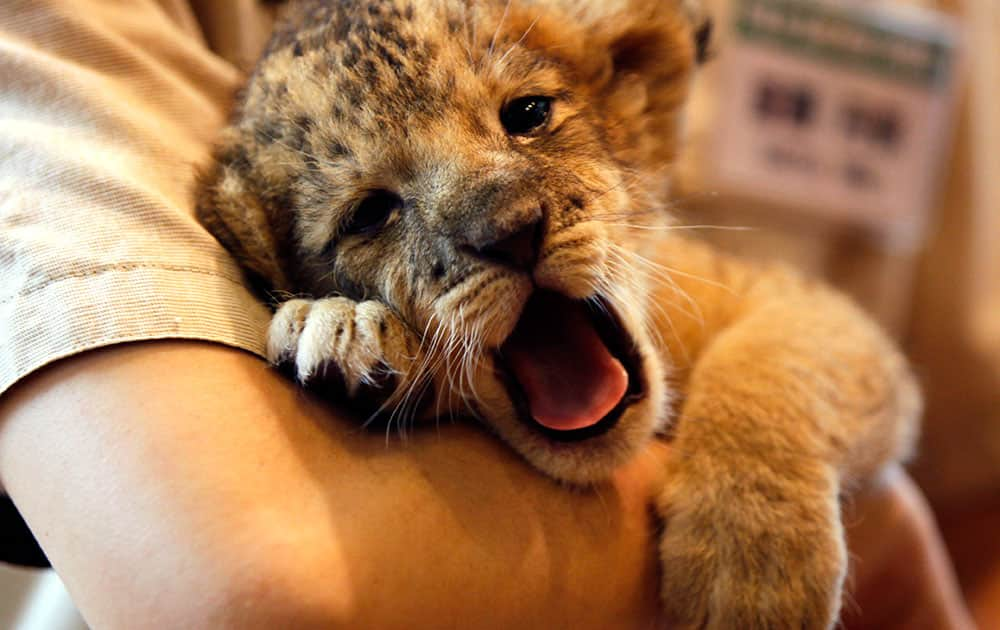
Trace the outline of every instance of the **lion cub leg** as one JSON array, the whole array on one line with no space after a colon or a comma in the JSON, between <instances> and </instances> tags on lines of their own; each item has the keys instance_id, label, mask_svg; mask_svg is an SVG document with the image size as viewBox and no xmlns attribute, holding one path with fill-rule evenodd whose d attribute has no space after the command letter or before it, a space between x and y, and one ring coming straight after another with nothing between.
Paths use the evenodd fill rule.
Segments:
<instances>
[{"instance_id":1,"label":"lion cub leg","mask_svg":"<svg viewBox=\"0 0 1000 630\"><path fill-rule=\"evenodd\" d=\"M890 463L907 456L916 434L920 396L903 358L875 326L848 301L824 289L792 280L772 283L763 279L739 302L735 319L706 344L688 376L659 508L666 525L661 547L664 605L674 627L753 630L820 629L832 627L838 616L847 561L839 501Z\"/></svg>"},{"instance_id":2,"label":"lion cub leg","mask_svg":"<svg viewBox=\"0 0 1000 630\"><path fill-rule=\"evenodd\" d=\"M819 464L779 458L773 463L746 453L732 453L729 459L692 455L668 472L671 482L659 497L659 510L667 525L661 541L662 591L669 627L720 630L820 630L832 627L837 617L847 562L844 535L840 520L837 485L832 470ZM767 471L770 466L786 466L785 471Z\"/></svg>"},{"instance_id":3,"label":"lion cub leg","mask_svg":"<svg viewBox=\"0 0 1000 630\"><path fill-rule=\"evenodd\" d=\"M403 403L407 393L419 396L414 380L421 364L420 357L421 346L418 338L388 306L376 301L355 301L341 296L315 300L293 299L281 305L272 320L268 334L268 359L272 364L291 368L299 382L308 387L317 388L330 387L332 375L335 386L342 386L347 400L365 407L365 411L393 411Z\"/></svg>"}]
</instances>

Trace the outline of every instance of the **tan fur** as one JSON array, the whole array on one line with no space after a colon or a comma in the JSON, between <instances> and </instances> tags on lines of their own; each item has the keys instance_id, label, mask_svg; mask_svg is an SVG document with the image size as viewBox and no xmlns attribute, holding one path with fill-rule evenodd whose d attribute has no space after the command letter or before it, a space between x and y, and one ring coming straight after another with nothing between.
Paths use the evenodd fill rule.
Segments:
<instances>
[{"instance_id":1,"label":"tan fur","mask_svg":"<svg viewBox=\"0 0 1000 630\"><path fill-rule=\"evenodd\" d=\"M451 413L476 415L538 468L562 480L583 484L602 479L667 428L676 445L658 505L666 525L662 546L665 616L680 626L719 628L825 628L836 620L846 563L838 500L890 462L906 456L914 437L920 399L902 358L876 328L847 300L782 268L755 269L678 236L664 208L694 61L695 3L681 0L531 0L475 2L456 0L306 0L292 4L245 91L199 191L198 214L269 297L298 296L278 305L268 344L272 362L292 365L300 381L309 386L330 368L341 374L348 398L376 389L381 409L402 427L416 418ZM572 444L554 443L519 418L495 370L493 352L512 332L534 286L610 305L637 344L648 391L608 433ZM528 275L484 259L479 249L537 220L542 225L538 259ZM537 94L555 97L551 120L539 134L510 137L498 122L500 108L512 99ZM377 232L344 234L344 224L371 190L393 190L405 202Z\"/></svg>"}]
</instances>

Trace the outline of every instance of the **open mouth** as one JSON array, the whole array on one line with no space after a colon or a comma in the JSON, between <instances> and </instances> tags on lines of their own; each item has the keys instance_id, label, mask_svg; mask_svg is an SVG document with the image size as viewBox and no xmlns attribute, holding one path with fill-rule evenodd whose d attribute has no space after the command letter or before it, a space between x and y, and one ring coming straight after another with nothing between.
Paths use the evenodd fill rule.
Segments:
<instances>
[{"instance_id":1,"label":"open mouth","mask_svg":"<svg viewBox=\"0 0 1000 630\"><path fill-rule=\"evenodd\" d=\"M536 291L530 298L514 331L497 352L498 371L522 419L552 440L565 442L582 440L603 434L615 426L627 408L644 398L646 386L641 369L641 360L635 343L609 305L572 300L551 291Z\"/></svg>"}]
</instances>

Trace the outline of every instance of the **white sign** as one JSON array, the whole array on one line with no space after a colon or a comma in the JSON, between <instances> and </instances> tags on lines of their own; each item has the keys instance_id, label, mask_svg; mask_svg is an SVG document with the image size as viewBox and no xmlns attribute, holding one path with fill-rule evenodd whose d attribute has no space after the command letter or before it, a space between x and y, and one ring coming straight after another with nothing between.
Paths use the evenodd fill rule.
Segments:
<instances>
[{"instance_id":1,"label":"white sign","mask_svg":"<svg viewBox=\"0 0 1000 630\"><path fill-rule=\"evenodd\" d=\"M884 3L855 4L819 2L815 0L734 0L729 42L722 54L718 118L706 173L720 191L736 193L793 208L799 208L884 228L920 229L935 193L955 91L957 27L949 18L927 12L894 11Z\"/></svg>"}]
</instances>

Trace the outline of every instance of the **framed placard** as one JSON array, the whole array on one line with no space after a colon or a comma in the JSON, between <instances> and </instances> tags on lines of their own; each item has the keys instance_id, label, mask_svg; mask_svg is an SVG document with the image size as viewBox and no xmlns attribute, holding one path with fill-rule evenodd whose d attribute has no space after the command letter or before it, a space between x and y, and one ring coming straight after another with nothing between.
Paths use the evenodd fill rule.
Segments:
<instances>
[{"instance_id":1,"label":"framed placard","mask_svg":"<svg viewBox=\"0 0 1000 630\"><path fill-rule=\"evenodd\" d=\"M955 101L959 30L956 22L942 15L883 2L822 2L818 0L733 0L727 41L721 56L717 110L705 174L718 191L757 199L796 211L816 213L898 232L919 230L933 201Z\"/></svg>"}]
</instances>

